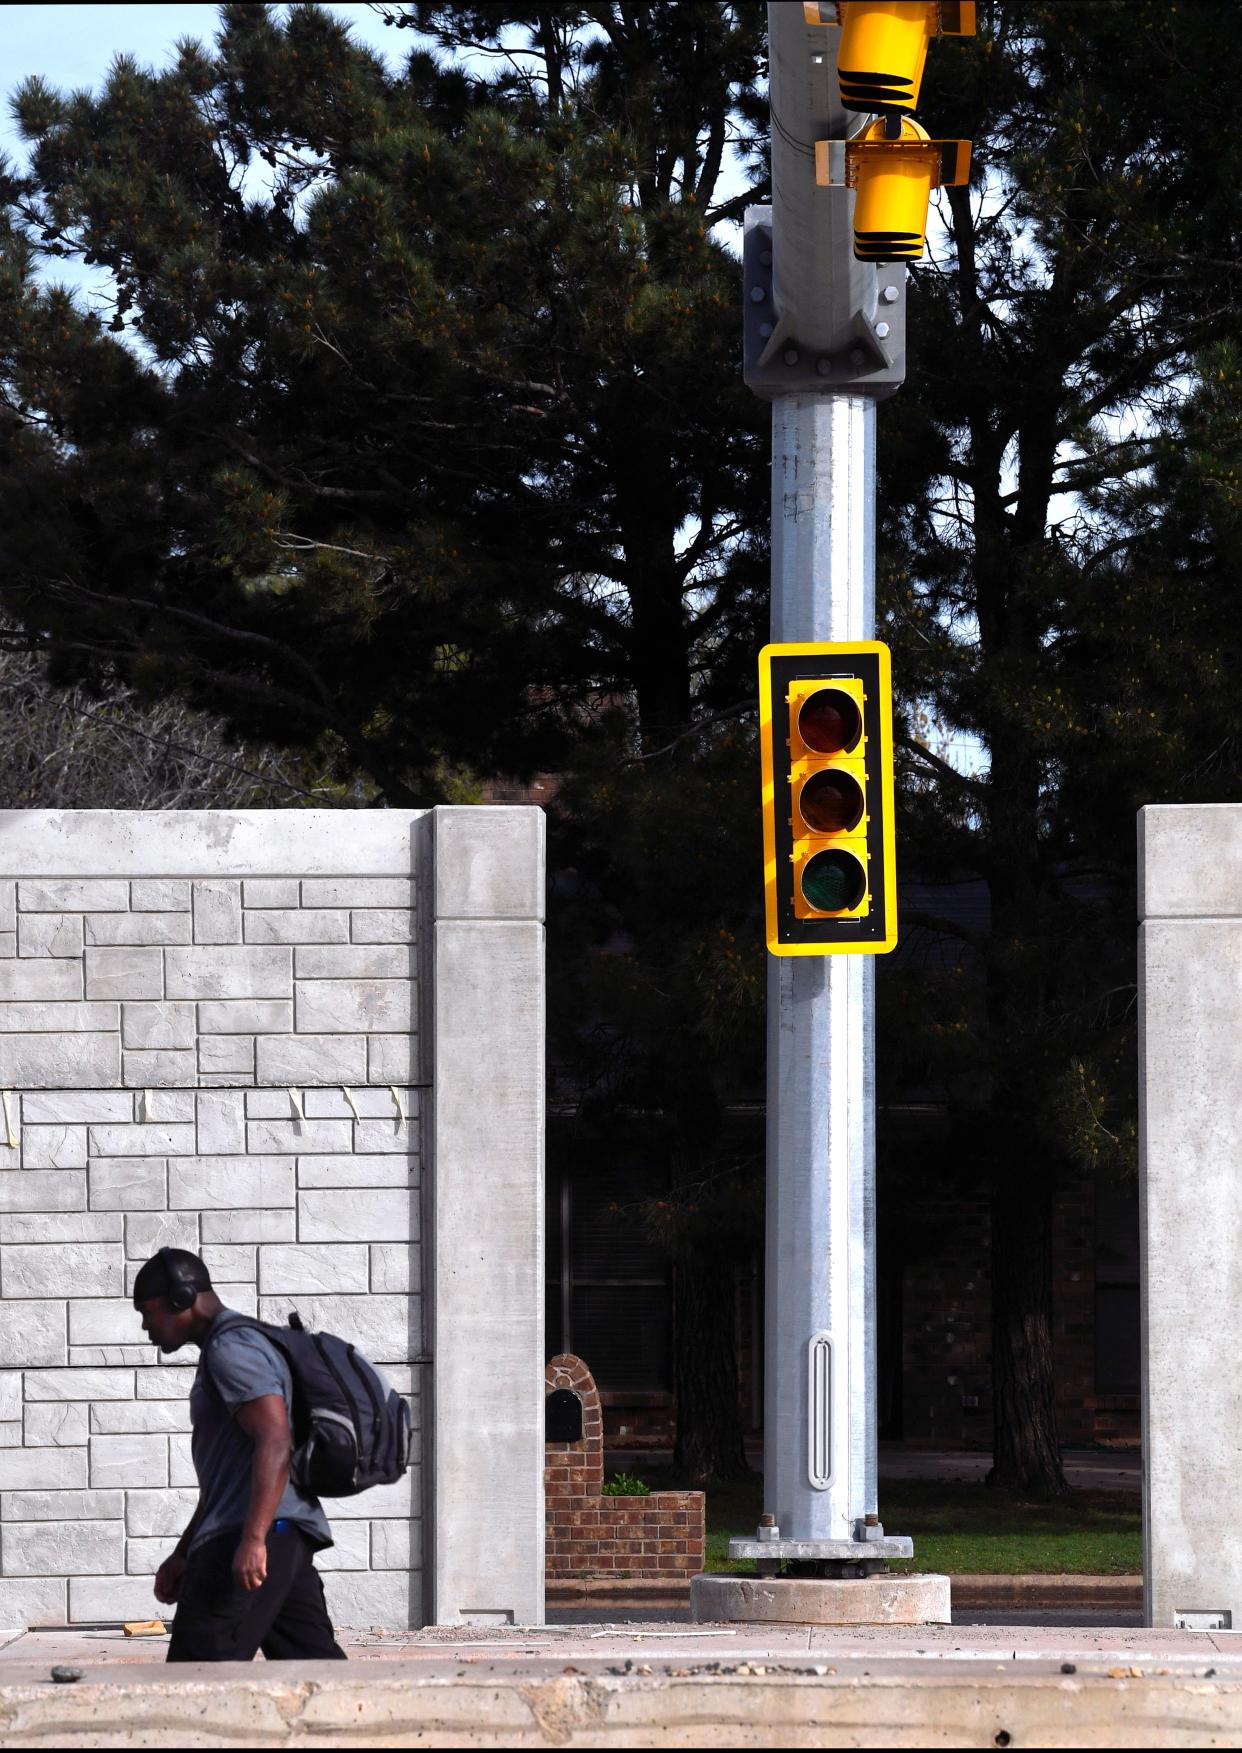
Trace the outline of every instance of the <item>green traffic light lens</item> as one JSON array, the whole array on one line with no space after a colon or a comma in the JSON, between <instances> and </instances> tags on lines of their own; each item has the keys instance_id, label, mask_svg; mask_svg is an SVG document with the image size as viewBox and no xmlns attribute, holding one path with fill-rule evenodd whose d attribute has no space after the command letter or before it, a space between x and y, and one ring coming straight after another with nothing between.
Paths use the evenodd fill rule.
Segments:
<instances>
[{"instance_id":1,"label":"green traffic light lens","mask_svg":"<svg viewBox=\"0 0 1242 1753\"><path fill-rule=\"evenodd\" d=\"M817 690L805 700L798 713L798 732L804 744L819 754L834 754L852 751L858 742L862 731L861 715L857 704L851 695L838 688L828 687Z\"/></svg>"},{"instance_id":2,"label":"green traffic light lens","mask_svg":"<svg viewBox=\"0 0 1242 1753\"><path fill-rule=\"evenodd\" d=\"M802 893L808 905L819 912L834 913L852 910L862 902L866 893L866 879L864 870L858 859L846 851L834 849L816 853L803 867L801 875Z\"/></svg>"},{"instance_id":3,"label":"green traffic light lens","mask_svg":"<svg viewBox=\"0 0 1242 1753\"><path fill-rule=\"evenodd\" d=\"M810 831L819 835L853 831L862 819L864 811L864 800L861 786L852 774L844 770L828 769L813 773L804 784L798 798L798 810Z\"/></svg>"}]
</instances>

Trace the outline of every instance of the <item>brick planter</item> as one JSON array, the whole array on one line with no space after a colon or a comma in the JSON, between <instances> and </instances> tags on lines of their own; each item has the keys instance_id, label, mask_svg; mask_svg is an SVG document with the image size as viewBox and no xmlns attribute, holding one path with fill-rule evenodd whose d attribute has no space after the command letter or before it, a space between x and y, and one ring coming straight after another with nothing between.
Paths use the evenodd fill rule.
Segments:
<instances>
[{"instance_id":1,"label":"brick planter","mask_svg":"<svg viewBox=\"0 0 1242 1753\"><path fill-rule=\"evenodd\" d=\"M599 1394L588 1367L578 1358L564 1353L551 1360L545 1371L545 1394L568 1390L581 1404L582 1436L576 1441L548 1441L545 1448L545 1492L547 1523L546 1577L550 1587L576 1579L656 1579L673 1586L684 1584L704 1568L705 1494L695 1491L658 1492L645 1497L603 1496L603 1425Z\"/></svg>"}]
</instances>

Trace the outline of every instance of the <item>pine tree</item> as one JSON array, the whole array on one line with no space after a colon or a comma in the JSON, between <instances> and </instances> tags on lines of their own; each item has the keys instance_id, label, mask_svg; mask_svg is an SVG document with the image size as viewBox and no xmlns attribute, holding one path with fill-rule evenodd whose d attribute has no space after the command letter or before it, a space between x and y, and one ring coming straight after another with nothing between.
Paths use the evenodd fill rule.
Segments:
<instances>
[{"instance_id":1,"label":"pine tree","mask_svg":"<svg viewBox=\"0 0 1242 1753\"><path fill-rule=\"evenodd\" d=\"M1166 757L1147 761L1172 673L1212 663L1220 616L1170 610L1178 573L1135 589L1153 503L1142 484L1163 455L1197 356L1238 313L1239 141L1229 133L1220 95L1242 62L1242 38L1231 16L1207 5L1015 0L984 7L978 40L932 62L929 119L973 138L984 185L946 191L947 241L939 269L917 272L911 298L912 372L885 425L887 617L909 701L982 748L981 771L959 778L908 734L906 856L925 869L982 878L991 903L987 936L962 948L982 982L982 1003L943 1001L936 1027L954 1031L956 1054L939 1056L955 1112L960 1152L975 1161L991 1191L995 1482L1044 1495L1063 1491L1053 1405L1051 1193L1057 1179L1133 1132L1133 1100L1108 1124L1112 1066L1133 1008L1133 810L1191 783ZM1196 704L1184 696L1170 707L1193 745Z\"/></svg>"}]
</instances>

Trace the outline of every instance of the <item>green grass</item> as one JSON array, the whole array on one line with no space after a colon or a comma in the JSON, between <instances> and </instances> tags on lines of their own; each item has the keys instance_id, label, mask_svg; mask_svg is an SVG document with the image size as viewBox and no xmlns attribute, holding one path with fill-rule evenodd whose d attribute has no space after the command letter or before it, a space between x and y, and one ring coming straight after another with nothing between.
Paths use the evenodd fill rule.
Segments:
<instances>
[{"instance_id":1,"label":"green grass","mask_svg":"<svg viewBox=\"0 0 1242 1753\"><path fill-rule=\"evenodd\" d=\"M1061 1503L1041 1504L999 1493L979 1483L882 1481L880 1507L886 1530L914 1537L916 1560L892 1568L962 1573L1133 1574L1141 1570L1141 1515L1137 1496L1079 1492ZM762 1510L760 1479L716 1483L707 1491L707 1567L712 1570L750 1570L751 1565L730 1563L726 1551L730 1534L752 1534ZM644 1473L653 1489L667 1488L673 1482Z\"/></svg>"}]
</instances>

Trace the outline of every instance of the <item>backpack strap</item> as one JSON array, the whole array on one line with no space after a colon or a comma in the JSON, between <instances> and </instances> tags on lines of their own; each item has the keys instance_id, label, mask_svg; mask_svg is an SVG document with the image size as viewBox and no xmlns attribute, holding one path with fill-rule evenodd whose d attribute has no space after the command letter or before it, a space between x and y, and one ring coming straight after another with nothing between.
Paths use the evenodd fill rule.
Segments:
<instances>
[{"instance_id":1,"label":"backpack strap","mask_svg":"<svg viewBox=\"0 0 1242 1753\"><path fill-rule=\"evenodd\" d=\"M217 1318L200 1350L200 1371L204 1384L221 1405L226 1405L224 1398L213 1376L209 1359L211 1347L223 1332L234 1331L243 1326L253 1325L251 1318L240 1314Z\"/></svg>"},{"instance_id":2,"label":"backpack strap","mask_svg":"<svg viewBox=\"0 0 1242 1753\"><path fill-rule=\"evenodd\" d=\"M219 1337L226 1333L248 1328L256 1330L280 1352L289 1366L296 1398L296 1379L293 1374L292 1365L285 1347L266 1323L241 1313L231 1311L223 1318L217 1318L201 1349L200 1359L204 1383L223 1406L227 1404L213 1376L209 1360L211 1347Z\"/></svg>"},{"instance_id":3,"label":"backpack strap","mask_svg":"<svg viewBox=\"0 0 1242 1753\"><path fill-rule=\"evenodd\" d=\"M282 1330L260 1320L231 1310L225 1320L217 1319L201 1349L200 1360L202 1378L208 1390L224 1410L229 1411L228 1404L213 1376L209 1359L211 1347L217 1338L226 1333L250 1328L260 1333L281 1356L289 1372L290 1386L289 1422L291 1442L295 1450L305 1438L308 1416L305 1391L291 1348L282 1336Z\"/></svg>"}]
</instances>

